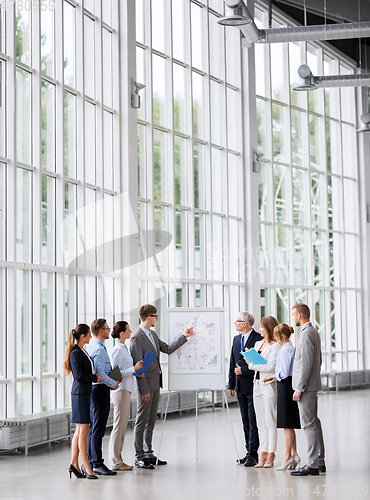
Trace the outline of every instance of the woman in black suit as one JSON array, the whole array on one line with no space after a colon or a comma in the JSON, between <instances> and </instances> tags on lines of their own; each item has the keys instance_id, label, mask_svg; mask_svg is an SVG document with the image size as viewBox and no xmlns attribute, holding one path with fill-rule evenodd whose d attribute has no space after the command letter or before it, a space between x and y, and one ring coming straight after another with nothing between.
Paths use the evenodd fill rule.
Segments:
<instances>
[{"instance_id":1,"label":"woman in black suit","mask_svg":"<svg viewBox=\"0 0 370 500\"><path fill-rule=\"evenodd\" d=\"M79 324L70 332L67 344L64 366L65 373L68 374L72 372L74 378L71 391L72 414L71 423L76 423L76 428L72 442L72 455L71 464L69 468L70 478L72 473L79 478L97 479L93 472L89 463L87 452L87 438L89 430L90 420L90 398L92 387L92 382L100 382L104 379L99 375L94 373L93 362L83 347L90 342L91 334L89 326L85 324ZM83 463L82 468L83 472L79 469L78 456L80 452Z\"/></svg>"}]
</instances>

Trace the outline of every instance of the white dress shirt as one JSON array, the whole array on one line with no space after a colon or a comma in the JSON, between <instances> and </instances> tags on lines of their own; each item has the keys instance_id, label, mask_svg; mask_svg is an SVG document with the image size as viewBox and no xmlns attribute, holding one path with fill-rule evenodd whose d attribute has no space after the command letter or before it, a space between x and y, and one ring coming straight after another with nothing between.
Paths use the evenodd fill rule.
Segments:
<instances>
[{"instance_id":1,"label":"white dress shirt","mask_svg":"<svg viewBox=\"0 0 370 500\"><path fill-rule=\"evenodd\" d=\"M126 390L131 393L133 392L134 388L134 384L133 375L135 371L132 357L127 348L126 345L121 343L117 341L114 347L111 356L112 366L114 369L117 365L122 375L122 381L117 390Z\"/></svg>"}]
</instances>

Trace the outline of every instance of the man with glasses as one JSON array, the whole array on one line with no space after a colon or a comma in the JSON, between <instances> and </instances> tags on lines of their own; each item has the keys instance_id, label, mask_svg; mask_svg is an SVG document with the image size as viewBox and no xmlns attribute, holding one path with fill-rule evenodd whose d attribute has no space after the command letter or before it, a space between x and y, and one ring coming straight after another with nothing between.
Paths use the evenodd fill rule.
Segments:
<instances>
[{"instance_id":1,"label":"man with glasses","mask_svg":"<svg viewBox=\"0 0 370 500\"><path fill-rule=\"evenodd\" d=\"M114 475L118 473L109 469L104 463L102 456L102 442L105 432L110 409L110 390L116 390L121 382L117 382L108 376L112 369L109 356L104 344L105 340L109 338L110 329L105 319L100 318L93 321L91 325L91 331L94 336L87 347L87 351L94 364L94 371L102 376L104 380L99 383L93 383L91 396L90 411L91 424L88 436L88 455L91 467L94 473L98 475Z\"/></svg>"},{"instance_id":2,"label":"man with glasses","mask_svg":"<svg viewBox=\"0 0 370 500\"><path fill-rule=\"evenodd\" d=\"M145 304L140 307L139 314L141 322L139 327L131 337L130 342L130 349L134 364L138 361L142 360L147 352L152 352L158 354L146 372L144 378L137 378L138 389L137 404L137 412L135 426L135 463L136 467L147 469L153 469L155 465L166 465L167 462L158 459L154 456L152 446L152 437L156 419L158 407L160 391L160 387L162 387L162 373L160 363L160 352L171 354L181 346L187 342L187 337L193 335L193 329L191 328L185 330L183 334L169 345L158 338L157 333L151 328L155 327L158 317L156 307L150 304Z\"/></svg>"},{"instance_id":3,"label":"man with glasses","mask_svg":"<svg viewBox=\"0 0 370 500\"><path fill-rule=\"evenodd\" d=\"M248 467L255 466L258 462L258 455L259 439L253 400L253 383L254 371L249 369L244 357L239 353L253 347L257 341L262 340L262 336L253 329L254 322L254 318L249 312L240 312L235 321L235 330L240 333L234 337L231 351L228 388L229 396L234 396L236 391L241 414L245 438L246 454L243 458L237 460L238 463Z\"/></svg>"}]
</instances>

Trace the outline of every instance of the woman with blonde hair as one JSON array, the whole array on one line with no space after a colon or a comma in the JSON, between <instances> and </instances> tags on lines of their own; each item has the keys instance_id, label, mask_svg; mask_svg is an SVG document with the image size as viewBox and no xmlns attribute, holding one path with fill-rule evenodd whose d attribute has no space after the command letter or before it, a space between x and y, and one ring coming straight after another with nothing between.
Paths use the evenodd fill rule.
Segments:
<instances>
[{"instance_id":1,"label":"woman with blonde hair","mask_svg":"<svg viewBox=\"0 0 370 500\"><path fill-rule=\"evenodd\" d=\"M72 442L72 453L71 464L69 467L69 473L71 478L72 473L78 478L98 479L93 473L88 459L87 450L87 439L90 423L90 398L92 386L92 382L100 382L104 379L99 375L94 373L93 362L84 348L85 344L88 344L91 338L91 334L89 326L85 324L78 324L70 333L68 338L64 364L64 368L65 374L73 373L73 382L71 392L71 400L72 412L71 423L76 423L76 428ZM78 460L79 452L83 463L81 473Z\"/></svg>"},{"instance_id":2,"label":"woman with blonde hair","mask_svg":"<svg viewBox=\"0 0 370 500\"><path fill-rule=\"evenodd\" d=\"M295 429L301 429L300 420L297 402L293 400L292 378L294 359L294 348L290 340L290 336L294 333L294 329L286 324L280 324L273 329L274 337L281 347L276 358L276 362L275 375L269 376L263 380L267 382L277 379L277 428L284 428L285 454L281 466L276 470L283 471L289 469L295 469L300 462L300 458L297 453Z\"/></svg>"},{"instance_id":3,"label":"woman with blonde hair","mask_svg":"<svg viewBox=\"0 0 370 500\"><path fill-rule=\"evenodd\" d=\"M261 318L260 323L260 332L263 339L256 342L254 348L266 359L267 363L257 365L247 361L249 368L255 371L253 391L253 398L257 421L260 443L260 454L259 463L254 467L259 468L271 468L274 464L277 442L276 412L277 410L277 397L276 380L271 380L266 383L264 380L275 372L276 356L281 346L275 340L273 336L273 330L278 324L277 320L271 316Z\"/></svg>"}]
</instances>

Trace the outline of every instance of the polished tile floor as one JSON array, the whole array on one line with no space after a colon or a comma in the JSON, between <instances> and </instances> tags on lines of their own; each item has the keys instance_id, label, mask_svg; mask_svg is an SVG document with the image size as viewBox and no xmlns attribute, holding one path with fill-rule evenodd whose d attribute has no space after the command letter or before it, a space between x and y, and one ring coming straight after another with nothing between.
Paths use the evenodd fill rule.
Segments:
<instances>
[{"instance_id":1,"label":"polished tile floor","mask_svg":"<svg viewBox=\"0 0 370 500\"><path fill-rule=\"evenodd\" d=\"M238 406L232 405L230 411L232 424L238 444L238 455L236 452L227 411L220 408L201 410L198 421L198 460L196 460L196 420L194 412L183 416L171 415L166 422L160 457L168 461L168 465L151 470L135 470L121 473L113 477L101 477L96 481L69 479L70 447L64 444L55 444L49 452L43 447L30 450L30 455L8 453L0 455L0 500L28 499L45 500L77 499L82 500L108 500L121 498L127 500L179 500L255 498L269 499L286 498L316 499L320 498L340 500L370 499L370 390L357 390L319 395L319 414L322 421L327 452L327 474L316 477L293 477L287 472L280 472L275 469L247 469L235 463L236 456L243 456L242 434ZM127 434L124 456L127 463L133 463L133 432L130 427ZM306 459L304 434L298 430L298 450L304 464ZM283 431L279 430L277 461L279 466L283 453ZM158 419L154 437L154 445L158 448L163 422ZM108 437L104 438L104 456L107 457Z\"/></svg>"}]
</instances>

